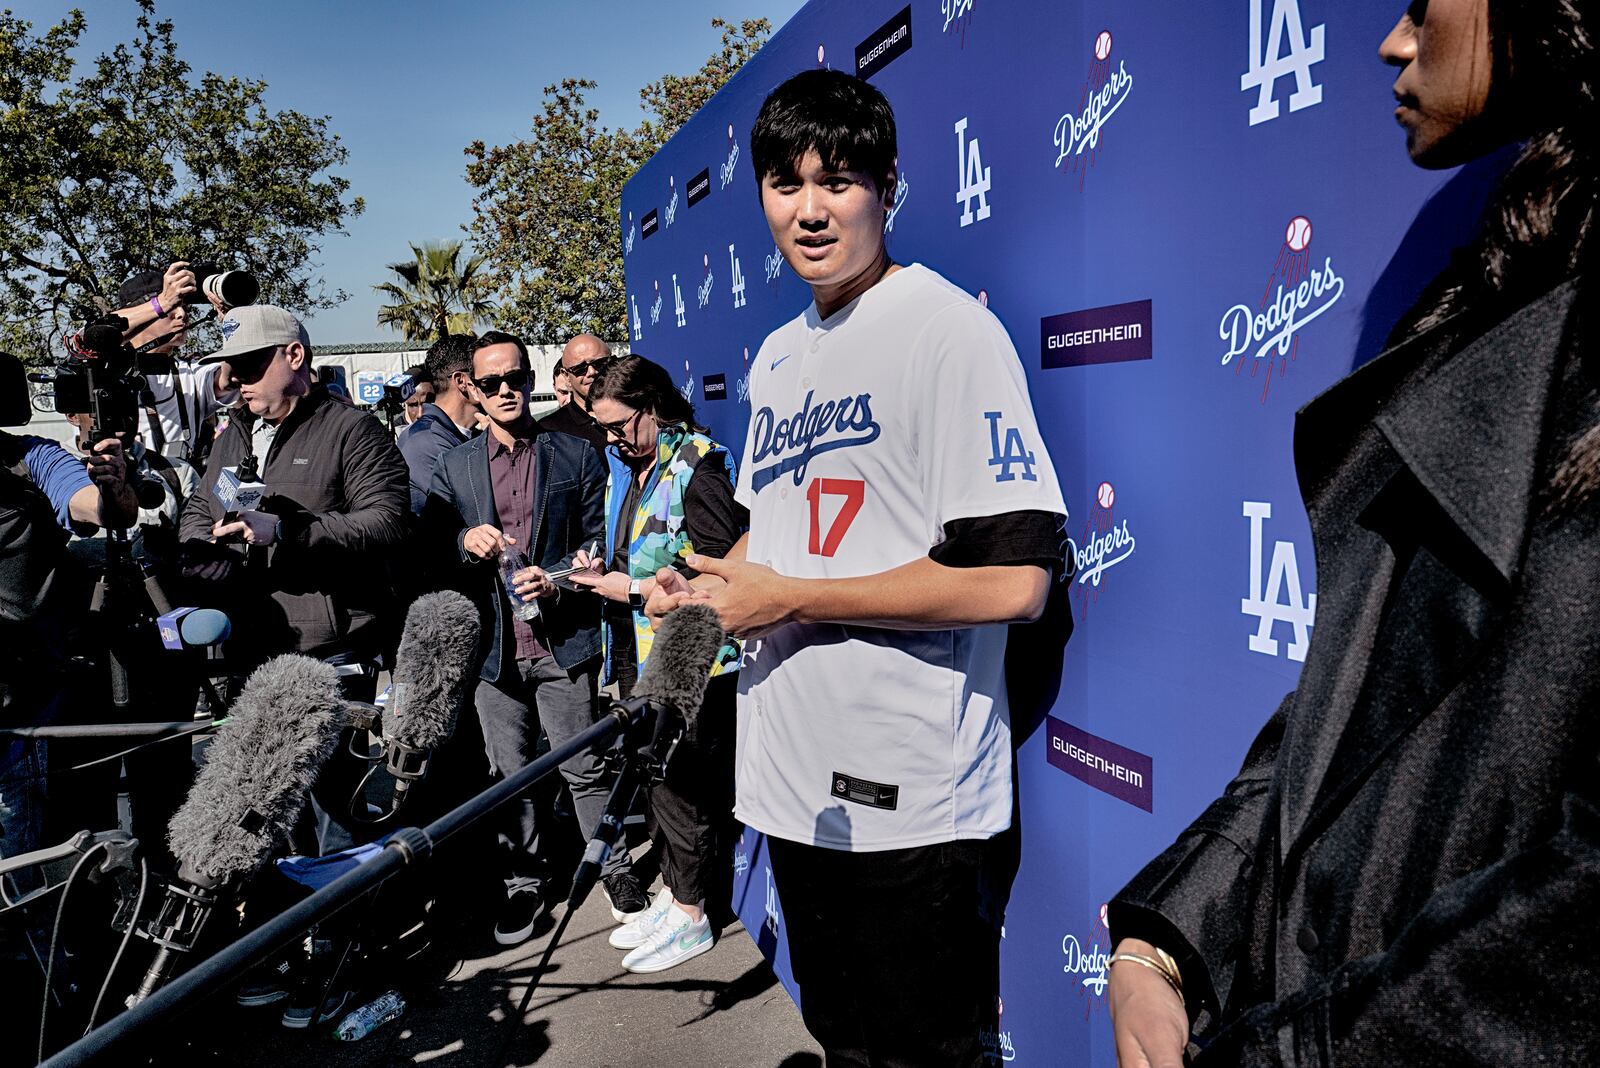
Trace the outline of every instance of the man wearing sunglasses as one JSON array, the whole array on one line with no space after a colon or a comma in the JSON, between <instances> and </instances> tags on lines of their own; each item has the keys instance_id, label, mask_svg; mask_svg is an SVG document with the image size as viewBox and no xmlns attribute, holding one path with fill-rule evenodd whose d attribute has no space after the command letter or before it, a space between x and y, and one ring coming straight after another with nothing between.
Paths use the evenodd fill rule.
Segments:
<instances>
[{"instance_id":1,"label":"man wearing sunglasses","mask_svg":"<svg viewBox=\"0 0 1600 1068\"><path fill-rule=\"evenodd\" d=\"M576 335L568 342L555 369L555 382L571 391L571 400L540 421L541 428L579 436L589 441L602 456L608 442L604 431L595 423L590 410L590 390L594 380L596 367L610 358L610 350L604 341L592 334Z\"/></svg>"},{"instance_id":2,"label":"man wearing sunglasses","mask_svg":"<svg viewBox=\"0 0 1600 1068\"><path fill-rule=\"evenodd\" d=\"M439 456L422 516L423 529L460 565L455 584L478 603L485 641L475 701L492 770L501 777L515 773L536 758L540 727L556 747L594 723L600 650L600 600L594 593L556 586L545 574L569 563L578 549L605 543L604 496L609 470L598 452L580 436L548 432L528 411L533 376L526 347L516 335L490 330L473 343L471 373L476 399L489 421L488 432ZM540 822L548 840L548 807L526 793L510 811L500 835L509 855L504 877L508 893L494 932L497 942L512 946L526 940L549 903L550 877L536 834ZM593 833L609 789L600 755L589 751L561 765L583 833ZM631 872L625 850L609 858L601 875L616 917L642 912L649 905ZM496 563L507 548L521 555L514 595L501 581ZM512 611L511 597L538 603L539 613L527 622Z\"/></svg>"}]
</instances>

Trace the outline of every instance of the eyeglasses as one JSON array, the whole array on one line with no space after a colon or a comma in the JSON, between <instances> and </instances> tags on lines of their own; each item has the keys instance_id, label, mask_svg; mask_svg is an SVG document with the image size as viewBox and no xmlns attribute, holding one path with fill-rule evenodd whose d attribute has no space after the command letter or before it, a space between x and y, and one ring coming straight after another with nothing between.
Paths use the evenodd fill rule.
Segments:
<instances>
[{"instance_id":1,"label":"eyeglasses","mask_svg":"<svg viewBox=\"0 0 1600 1068\"><path fill-rule=\"evenodd\" d=\"M558 364L558 369L564 373L576 378L587 376L590 372L596 370L613 357L605 356L577 363L573 365Z\"/></svg>"},{"instance_id":2,"label":"eyeglasses","mask_svg":"<svg viewBox=\"0 0 1600 1068\"><path fill-rule=\"evenodd\" d=\"M595 422L605 433L624 441L630 432L632 427L643 414L642 410L635 412L627 418L615 423Z\"/></svg>"},{"instance_id":3,"label":"eyeglasses","mask_svg":"<svg viewBox=\"0 0 1600 1068\"><path fill-rule=\"evenodd\" d=\"M529 383L531 375L527 369L516 369L501 375L488 375L473 380L478 388L486 395L492 396L498 394L503 384L508 385L514 391L520 391Z\"/></svg>"}]
</instances>

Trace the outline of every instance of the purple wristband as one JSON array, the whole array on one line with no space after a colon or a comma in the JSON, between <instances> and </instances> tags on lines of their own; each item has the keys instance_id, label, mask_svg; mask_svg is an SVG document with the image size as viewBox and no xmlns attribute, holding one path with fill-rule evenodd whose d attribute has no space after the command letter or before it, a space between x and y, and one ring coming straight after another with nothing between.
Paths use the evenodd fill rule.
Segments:
<instances>
[{"instance_id":1,"label":"purple wristband","mask_svg":"<svg viewBox=\"0 0 1600 1068\"><path fill-rule=\"evenodd\" d=\"M159 302L158 295L153 295L150 299L150 305L155 312L158 318L163 317L166 313L162 308Z\"/></svg>"}]
</instances>

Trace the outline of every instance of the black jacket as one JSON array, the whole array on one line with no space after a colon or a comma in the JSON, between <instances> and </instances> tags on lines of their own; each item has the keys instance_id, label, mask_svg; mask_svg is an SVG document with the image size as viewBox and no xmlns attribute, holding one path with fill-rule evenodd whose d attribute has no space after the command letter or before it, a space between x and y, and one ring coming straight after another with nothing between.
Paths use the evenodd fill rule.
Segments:
<instances>
[{"instance_id":1,"label":"black jacket","mask_svg":"<svg viewBox=\"0 0 1600 1068\"><path fill-rule=\"evenodd\" d=\"M506 602L495 561L480 561L461 548L466 530L486 523L501 527L490 480L488 447L494 435L487 432L440 455L421 520L429 556L450 556L458 565L446 583L463 591L479 608L482 625L480 678L495 682L514 653L513 631L504 618ZM534 564L549 571L568 564L577 550L594 542L605 545L604 497L608 472L596 451L584 440L572 435L539 431L535 438L533 544L523 549ZM574 588L563 588L559 596L540 600L544 640L559 666L570 670L601 654L599 595Z\"/></svg>"},{"instance_id":2,"label":"black jacket","mask_svg":"<svg viewBox=\"0 0 1600 1068\"><path fill-rule=\"evenodd\" d=\"M203 580L229 613L236 631L229 648L247 648L253 657L293 651L323 655L340 650L380 648L398 625L389 574L394 549L402 542L408 510L407 467L389 432L375 416L329 399L324 389L317 386L299 400L279 428L260 470L268 493L259 510L281 518L281 539L269 547L218 546L210 543L210 529L224 514L213 492L222 468L235 466L250 453L251 413L241 407L214 445L200 490L187 500L180 525L188 573Z\"/></svg>"},{"instance_id":3,"label":"black jacket","mask_svg":"<svg viewBox=\"0 0 1600 1068\"><path fill-rule=\"evenodd\" d=\"M1577 340L1578 283L1572 281L1457 343L1450 324L1392 350L1314 400L1297 417L1295 460L1314 535L1318 581L1317 625L1299 685L1260 733L1239 775L1177 842L1136 876L1109 906L1113 938L1144 937L1178 956L1206 1065L1591 1065L1600 1063L1600 713L1600 499L1553 512L1548 488L1574 438L1600 421L1593 353Z\"/></svg>"}]
</instances>

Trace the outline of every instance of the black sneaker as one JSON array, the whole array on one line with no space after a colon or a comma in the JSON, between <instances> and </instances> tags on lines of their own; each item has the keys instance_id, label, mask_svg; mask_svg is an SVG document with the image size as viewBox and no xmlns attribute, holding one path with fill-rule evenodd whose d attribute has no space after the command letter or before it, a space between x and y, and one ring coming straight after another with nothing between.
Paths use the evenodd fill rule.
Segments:
<instances>
[{"instance_id":1,"label":"black sneaker","mask_svg":"<svg viewBox=\"0 0 1600 1068\"><path fill-rule=\"evenodd\" d=\"M519 945L530 937L538 920L546 912L548 907L543 896L535 890L518 890L511 893L502 906L493 932L495 941L499 944L509 946Z\"/></svg>"},{"instance_id":2,"label":"black sneaker","mask_svg":"<svg viewBox=\"0 0 1600 1068\"><path fill-rule=\"evenodd\" d=\"M341 983L325 994L320 1012L315 1010L312 1002L323 989L323 981L301 983L280 1021L285 1028L300 1029L335 1020L351 999L353 990Z\"/></svg>"},{"instance_id":3,"label":"black sneaker","mask_svg":"<svg viewBox=\"0 0 1600 1068\"><path fill-rule=\"evenodd\" d=\"M287 956L280 956L248 971L236 993L236 1003L241 1006L252 1007L274 1003L288 996L296 982L291 959Z\"/></svg>"},{"instance_id":4,"label":"black sneaker","mask_svg":"<svg viewBox=\"0 0 1600 1068\"><path fill-rule=\"evenodd\" d=\"M633 873L624 871L603 877L602 881L615 921L620 924L627 923L636 918L649 908L650 902Z\"/></svg>"}]
</instances>

